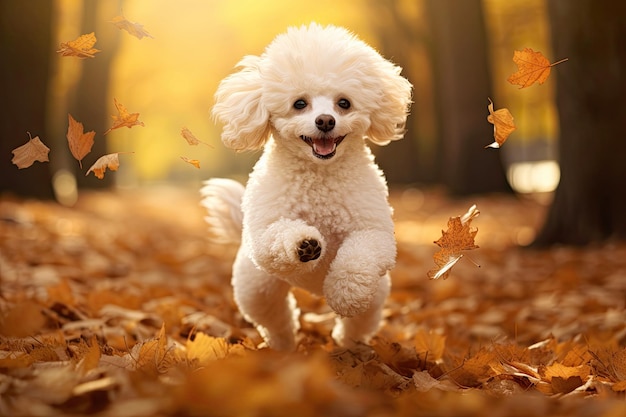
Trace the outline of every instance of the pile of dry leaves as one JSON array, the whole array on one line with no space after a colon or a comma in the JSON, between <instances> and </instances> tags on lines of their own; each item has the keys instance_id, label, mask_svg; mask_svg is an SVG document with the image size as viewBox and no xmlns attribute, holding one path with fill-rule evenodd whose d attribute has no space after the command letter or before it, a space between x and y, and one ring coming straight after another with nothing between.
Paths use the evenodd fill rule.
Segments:
<instances>
[{"instance_id":1,"label":"pile of dry leaves","mask_svg":"<svg viewBox=\"0 0 626 417\"><path fill-rule=\"evenodd\" d=\"M163 190L84 194L72 210L47 202L0 198L0 414L21 416L94 415L129 416L189 415L246 416L294 415L305 416L465 416L626 415L626 246L618 244L582 249L557 248L541 252L516 248L516 243L528 241L543 215L543 207L535 202L490 196L473 201L448 201L438 193L409 190L394 193L399 249L398 264L392 275L394 286L385 314L385 324L372 344L348 351L335 346L329 336L334 317L322 300L296 291L303 314L298 352L286 354L264 348L256 331L243 320L232 301L229 272L235 248L211 245L196 192ZM460 215L475 202L482 212L472 225L481 230L475 241L480 247L469 255L480 268L462 259L446 279L430 280L426 274L433 266L434 245L449 217Z\"/></svg>"}]
</instances>

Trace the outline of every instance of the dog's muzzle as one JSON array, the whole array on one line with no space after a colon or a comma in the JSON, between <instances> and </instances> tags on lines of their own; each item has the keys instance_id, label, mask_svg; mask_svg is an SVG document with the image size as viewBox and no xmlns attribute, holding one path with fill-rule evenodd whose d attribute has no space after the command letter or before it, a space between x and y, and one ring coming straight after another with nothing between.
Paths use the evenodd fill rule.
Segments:
<instances>
[{"instance_id":1,"label":"dog's muzzle","mask_svg":"<svg viewBox=\"0 0 626 417\"><path fill-rule=\"evenodd\" d=\"M346 135L340 137L332 138L330 137L314 138L303 135L299 137L312 148L313 155L321 159L330 159L335 155L337 146L342 142Z\"/></svg>"}]
</instances>

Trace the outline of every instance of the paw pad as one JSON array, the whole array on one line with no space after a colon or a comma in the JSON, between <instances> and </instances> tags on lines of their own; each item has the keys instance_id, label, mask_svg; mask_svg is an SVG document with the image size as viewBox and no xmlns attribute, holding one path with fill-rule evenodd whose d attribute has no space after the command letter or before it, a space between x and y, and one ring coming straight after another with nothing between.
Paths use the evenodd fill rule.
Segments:
<instances>
[{"instance_id":1,"label":"paw pad","mask_svg":"<svg viewBox=\"0 0 626 417\"><path fill-rule=\"evenodd\" d=\"M300 244L297 250L298 255L301 262L306 262L314 260L318 258L321 254L322 247L316 239L304 239Z\"/></svg>"}]
</instances>

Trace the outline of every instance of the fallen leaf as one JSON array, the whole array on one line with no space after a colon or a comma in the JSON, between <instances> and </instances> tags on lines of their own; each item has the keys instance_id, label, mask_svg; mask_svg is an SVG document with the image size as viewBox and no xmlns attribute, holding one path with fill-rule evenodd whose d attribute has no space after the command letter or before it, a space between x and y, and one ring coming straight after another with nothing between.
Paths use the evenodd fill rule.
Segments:
<instances>
[{"instance_id":1,"label":"fallen leaf","mask_svg":"<svg viewBox=\"0 0 626 417\"><path fill-rule=\"evenodd\" d=\"M195 367L202 367L213 361L226 358L229 354L231 347L225 339L210 336L200 332L195 334L194 340L188 339L186 346L186 360ZM232 345L236 347L241 345Z\"/></svg>"},{"instance_id":2,"label":"fallen leaf","mask_svg":"<svg viewBox=\"0 0 626 417\"><path fill-rule=\"evenodd\" d=\"M475 244L474 239L478 231L477 229L471 227L471 221L481 213L479 211L474 204L463 216L451 217L448 221L448 229L442 232L442 237L433 242L442 248L432 257L437 267L428 272L428 277L432 279L447 278L451 269L460 259L463 255L460 251L476 249L480 246Z\"/></svg>"},{"instance_id":3,"label":"fallen leaf","mask_svg":"<svg viewBox=\"0 0 626 417\"><path fill-rule=\"evenodd\" d=\"M100 179L104 179L104 174L107 168L112 171L116 171L119 167L119 153L111 153L113 154L108 154L101 157L90 167L86 174L86 177L92 171L96 177Z\"/></svg>"},{"instance_id":4,"label":"fallen leaf","mask_svg":"<svg viewBox=\"0 0 626 417\"><path fill-rule=\"evenodd\" d=\"M180 158L187 163L188 163L194 166L199 169L200 168L200 164L199 160L187 158L188 157L181 156Z\"/></svg>"},{"instance_id":5,"label":"fallen leaf","mask_svg":"<svg viewBox=\"0 0 626 417\"><path fill-rule=\"evenodd\" d=\"M490 114L487 117L488 122L494 124L494 137L495 141L491 144L484 147L499 148L505 142L508 137L516 128L513 119L513 117L508 109L504 108L494 111L493 103L489 97L489 102L488 109Z\"/></svg>"},{"instance_id":6,"label":"fallen leaf","mask_svg":"<svg viewBox=\"0 0 626 417\"><path fill-rule=\"evenodd\" d=\"M62 54L60 56L74 56L83 59L88 57L93 58L95 54L101 51L93 47L97 40L94 32L82 35L72 41L61 43L60 49L55 52Z\"/></svg>"},{"instance_id":7,"label":"fallen leaf","mask_svg":"<svg viewBox=\"0 0 626 417\"><path fill-rule=\"evenodd\" d=\"M69 122L68 129L66 136L70 150L75 159L77 159L82 170L82 160L87 154L91 152L91 149L94 143L95 131L84 133L84 128L82 123L78 122L68 113L68 118Z\"/></svg>"},{"instance_id":8,"label":"fallen leaf","mask_svg":"<svg viewBox=\"0 0 626 417\"><path fill-rule=\"evenodd\" d=\"M446 337L431 331L427 332L425 329L421 329L415 334L414 341L415 349L416 353L425 359L434 362L441 361L445 347L445 341Z\"/></svg>"},{"instance_id":9,"label":"fallen leaf","mask_svg":"<svg viewBox=\"0 0 626 417\"><path fill-rule=\"evenodd\" d=\"M143 371L151 375L159 375L167 368L171 359L170 356L170 350L168 347L168 339L165 333L165 325L163 324L157 337L139 344L135 346L133 350L135 361L135 368Z\"/></svg>"},{"instance_id":10,"label":"fallen leaf","mask_svg":"<svg viewBox=\"0 0 626 417\"><path fill-rule=\"evenodd\" d=\"M27 132L30 139L27 143L13 150L12 152L14 156L11 162L16 165L20 169L30 167L35 161L44 162L49 162L48 155L50 150L40 139L38 136L32 139L30 132Z\"/></svg>"},{"instance_id":11,"label":"fallen leaf","mask_svg":"<svg viewBox=\"0 0 626 417\"><path fill-rule=\"evenodd\" d=\"M122 15L113 18L110 22L114 24L118 28L126 31L133 36L141 40L144 37L154 38L143 28L143 24L137 22L133 22L129 21Z\"/></svg>"},{"instance_id":12,"label":"fallen leaf","mask_svg":"<svg viewBox=\"0 0 626 417\"><path fill-rule=\"evenodd\" d=\"M213 147L209 144L196 138L193 134L188 128L184 127L183 127L181 131L181 136L187 141L189 145L196 146L201 143L212 148Z\"/></svg>"},{"instance_id":13,"label":"fallen leaf","mask_svg":"<svg viewBox=\"0 0 626 417\"><path fill-rule=\"evenodd\" d=\"M518 65L518 71L511 75L507 80L510 84L519 85L521 89L530 86L536 82L543 84L549 76L552 67L568 60L568 58L566 58L551 64L547 58L540 52L536 52L529 48L524 48L523 51L514 51L513 61Z\"/></svg>"},{"instance_id":14,"label":"fallen leaf","mask_svg":"<svg viewBox=\"0 0 626 417\"><path fill-rule=\"evenodd\" d=\"M113 126L103 133L105 135L111 131L125 126L129 128L136 125L144 126L144 123L138 120L140 113L129 113L125 106L119 102L114 98L114 102L116 107L118 111L118 115L111 115L114 121Z\"/></svg>"},{"instance_id":15,"label":"fallen leaf","mask_svg":"<svg viewBox=\"0 0 626 417\"><path fill-rule=\"evenodd\" d=\"M590 367L587 365L582 365L574 367L566 366L559 363L554 363L544 368L543 370L544 378L551 383L552 389L554 393L568 393L581 386L590 374Z\"/></svg>"}]
</instances>

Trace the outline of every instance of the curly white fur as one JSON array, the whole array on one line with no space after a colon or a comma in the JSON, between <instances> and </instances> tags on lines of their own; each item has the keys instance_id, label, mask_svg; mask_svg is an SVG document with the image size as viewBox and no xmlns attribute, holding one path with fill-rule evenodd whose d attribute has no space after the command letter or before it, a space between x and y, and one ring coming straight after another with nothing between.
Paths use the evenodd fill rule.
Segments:
<instances>
[{"instance_id":1,"label":"curly white fur","mask_svg":"<svg viewBox=\"0 0 626 417\"><path fill-rule=\"evenodd\" d=\"M239 225L239 200L243 215L241 245L234 263L232 281L236 301L243 315L256 326L271 348L288 350L295 348L295 333L299 327L298 314L290 289L297 286L324 296L328 304L340 316L331 336L340 344L366 342L379 328L383 304L390 290L389 270L395 265L396 249L392 216L386 183L364 139L380 145L402 138L411 99L411 85L400 73L401 69L383 58L372 48L341 27L310 25L291 29L272 42L261 56L247 56L239 64L240 70L221 81L212 114L223 126L222 140L225 145L237 150L264 149L244 189L232 180L211 179L203 189L204 203L209 209L209 222L226 238L232 238Z\"/></svg>"}]
</instances>

